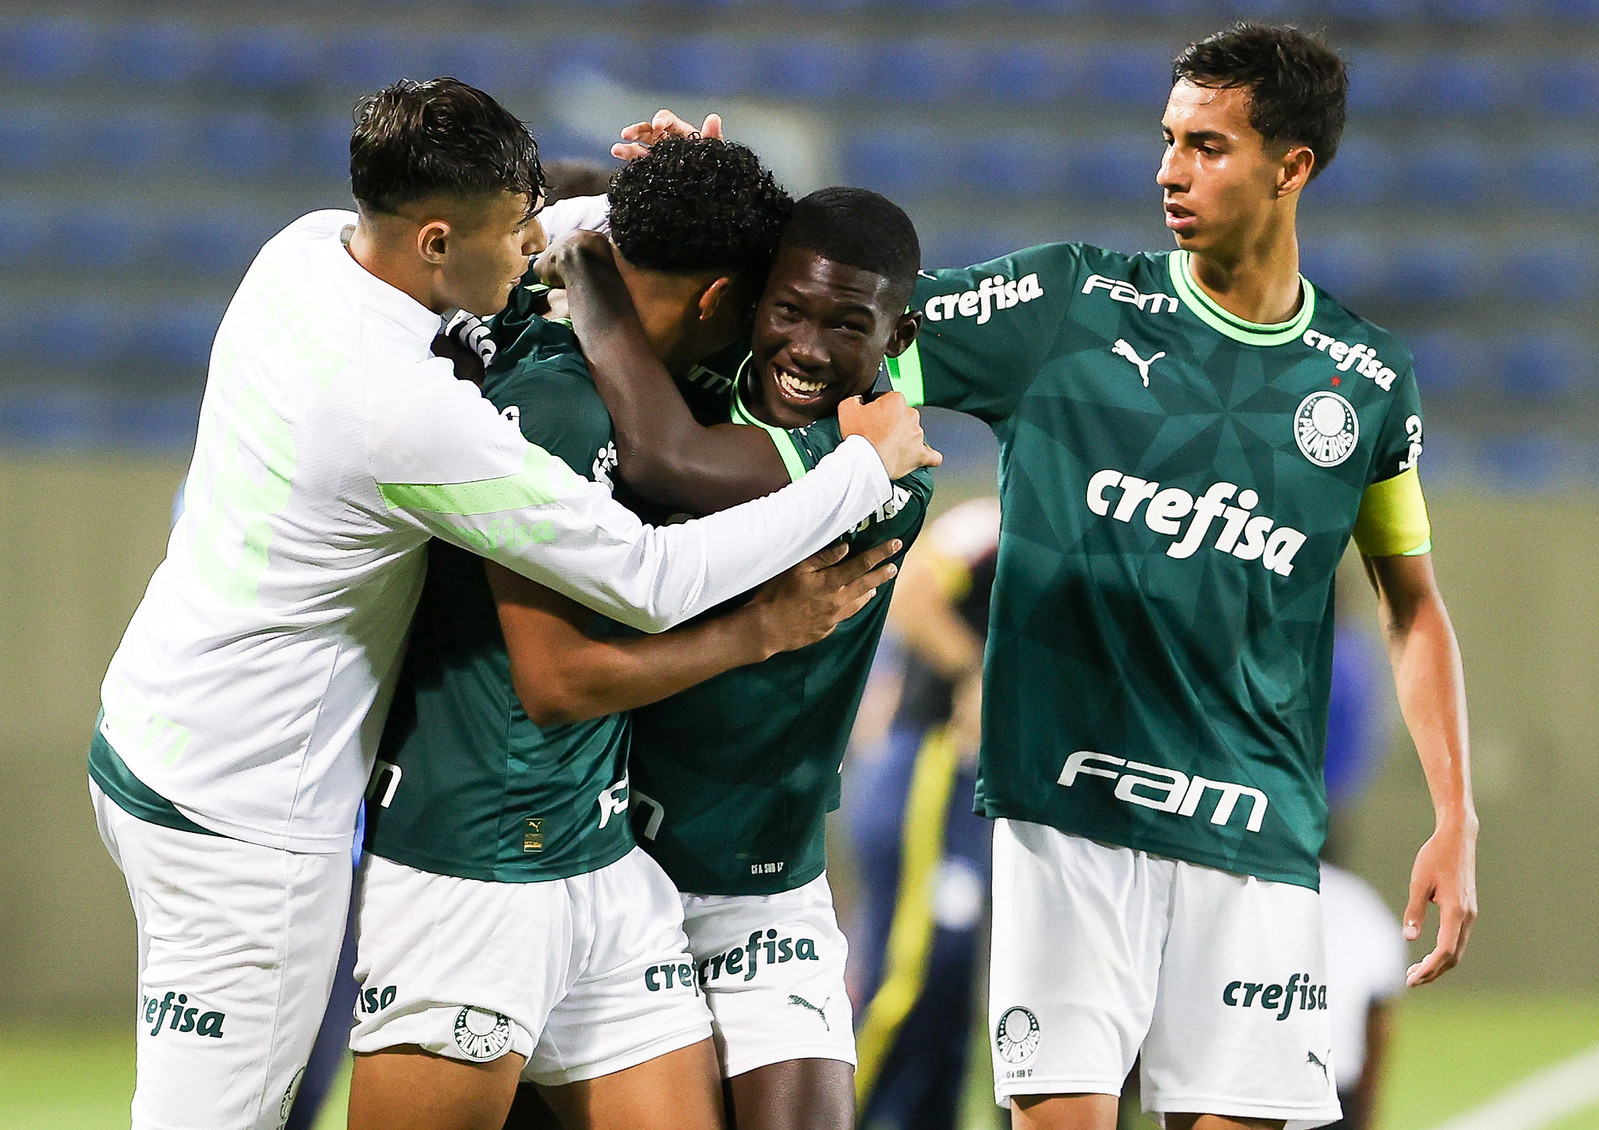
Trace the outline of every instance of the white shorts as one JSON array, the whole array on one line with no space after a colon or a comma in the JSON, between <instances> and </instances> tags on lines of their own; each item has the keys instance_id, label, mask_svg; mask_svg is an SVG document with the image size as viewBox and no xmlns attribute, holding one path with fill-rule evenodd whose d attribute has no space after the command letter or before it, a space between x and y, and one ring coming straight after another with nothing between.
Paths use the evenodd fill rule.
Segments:
<instances>
[{"instance_id":1,"label":"white shorts","mask_svg":"<svg viewBox=\"0 0 1599 1130\"><path fill-rule=\"evenodd\" d=\"M699 977L715 1022L716 1043L724 1077L732 1078L762 1066L794 1059L821 1058L856 1063L851 1006L845 989L846 941L838 926L825 874L798 888L768 896L682 895L684 921Z\"/></svg>"},{"instance_id":2,"label":"white shorts","mask_svg":"<svg viewBox=\"0 0 1599 1130\"><path fill-rule=\"evenodd\" d=\"M677 892L657 863L636 847L626 857L596 871L564 879L525 883L489 882L432 874L368 854L358 884L359 914L356 978L360 986L350 1047L361 1054L409 1044L449 1058L485 1062L513 1053L527 1059L522 1078L544 1085L559 1085L616 1072L702 1040L711 1035L711 1018L695 983Z\"/></svg>"},{"instance_id":3,"label":"white shorts","mask_svg":"<svg viewBox=\"0 0 1599 1130\"><path fill-rule=\"evenodd\" d=\"M91 781L90 790L102 839L125 877L136 919L138 944L137 1072L131 1113L134 1130L276 1130L284 1123L328 1001L343 937L351 874L349 853L304 854L153 824L128 814Z\"/></svg>"},{"instance_id":4,"label":"white shorts","mask_svg":"<svg viewBox=\"0 0 1599 1130\"><path fill-rule=\"evenodd\" d=\"M994 828L990 1024L997 1099L1004 1106L1012 1095L1118 1093L1140 1050L1142 1099L1146 1110L1286 1120L1289 1130L1325 1125L1341 1117L1334 1084L1319 894L1308 888L1242 876L1068 835L1046 826L1000 819Z\"/></svg>"}]
</instances>

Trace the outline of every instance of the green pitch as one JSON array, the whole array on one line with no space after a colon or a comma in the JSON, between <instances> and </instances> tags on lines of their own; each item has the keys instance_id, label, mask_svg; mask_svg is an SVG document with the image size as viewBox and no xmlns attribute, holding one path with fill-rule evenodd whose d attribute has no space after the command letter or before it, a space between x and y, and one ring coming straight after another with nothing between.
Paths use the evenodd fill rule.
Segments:
<instances>
[{"instance_id":1,"label":"green pitch","mask_svg":"<svg viewBox=\"0 0 1599 1130\"><path fill-rule=\"evenodd\" d=\"M1404 1004L1397 1018L1394 1055L1380 1124L1383 1130L1429 1130L1483 1102L1537 1070L1599 1043L1599 998L1563 999L1453 994L1428 995L1423 991ZM7 1025L0 1026L0 1125L9 1130L120 1130L128 1125L127 1106L133 1079L132 1031L108 1026ZM1594 1130L1599 1127L1598 1105L1548 1125L1544 1130ZM341 1081L316 1130L332 1130L343 1125L344 1091ZM974 1123L986 1128L995 1124L986 1120Z\"/></svg>"}]
</instances>

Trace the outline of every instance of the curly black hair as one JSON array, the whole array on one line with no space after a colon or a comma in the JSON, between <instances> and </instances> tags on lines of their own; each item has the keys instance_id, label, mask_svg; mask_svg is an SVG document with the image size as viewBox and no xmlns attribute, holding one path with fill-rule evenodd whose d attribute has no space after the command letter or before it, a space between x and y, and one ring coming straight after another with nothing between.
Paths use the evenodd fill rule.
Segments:
<instances>
[{"instance_id":1,"label":"curly black hair","mask_svg":"<svg viewBox=\"0 0 1599 1130\"><path fill-rule=\"evenodd\" d=\"M1173 62L1173 83L1186 80L1198 86L1217 89L1242 88L1248 91L1250 125L1269 143L1302 143L1314 153L1313 178L1335 158L1345 123L1348 80L1345 62L1319 37L1292 27L1243 22L1185 47Z\"/></svg>"},{"instance_id":2,"label":"curly black hair","mask_svg":"<svg viewBox=\"0 0 1599 1130\"><path fill-rule=\"evenodd\" d=\"M526 126L488 94L456 79L446 77L426 81L402 80L359 101L354 110L354 127L350 143L352 193L363 212L393 214L398 208L434 195L485 196L501 191L528 196L530 211L544 182L537 145Z\"/></svg>"},{"instance_id":3,"label":"curly black hair","mask_svg":"<svg viewBox=\"0 0 1599 1130\"><path fill-rule=\"evenodd\" d=\"M618 171L609 193L611 238L626 260L639 268L678 274L717 272L764 276L775 255L776 246L793 207L792 200L749 148L719 139L667 137L655 143L648 153Z\"/></svg>"}]
</instances>

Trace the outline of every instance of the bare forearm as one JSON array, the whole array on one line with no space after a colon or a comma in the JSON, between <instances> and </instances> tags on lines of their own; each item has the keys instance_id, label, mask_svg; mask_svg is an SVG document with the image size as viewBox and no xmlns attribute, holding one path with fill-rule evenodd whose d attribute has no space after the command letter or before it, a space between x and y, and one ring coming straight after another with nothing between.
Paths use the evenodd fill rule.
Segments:
<instances>
[{"instance_id":1,"label":"bare forearm","mask_svg":"<svg viewBox=\"0 0 1599 1130\"><path fill-rule=\"evenodd\" d=\"M567 724L630 710L668 697L733 668L759 662L773 654L759 609L746 608L702 624L659 635L591 641L554 668L540 665L525 672L515 672L518 693L533 720L543 725Z\"/></svg>"},{"instance_id":2,"label":"bare forearm","mask_svg":"<svg viewBox=\"0 0 1599 1130\"><path fill-rule=\"evenodd\" d=\"M956 680L978 668L982 663L983 642L964 620L957 615L932 574L908 559L890 608L890 620L906 647L948 680Z\"/></svg>"}]
</instances>

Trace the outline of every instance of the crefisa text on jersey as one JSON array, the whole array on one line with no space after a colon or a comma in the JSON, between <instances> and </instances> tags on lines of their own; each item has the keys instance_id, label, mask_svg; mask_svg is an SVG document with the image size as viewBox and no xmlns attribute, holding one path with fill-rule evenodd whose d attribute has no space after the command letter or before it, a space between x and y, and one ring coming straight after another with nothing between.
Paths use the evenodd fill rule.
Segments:
<instances>
[{"instance_id":1,"label":"crefisa text on jersey","mask_svg":"<svg viewBox=\"0 0 1599 1130\"><path fill-rule=\"evenodd\" d=\"M976 324L982 325L989 321L995 309L1001 310L1032 301L1044 295L1044 291L1036 273L1031 273L1013 281L1000 274L982 279L977 288L958 293L932 296L925 305L923 312L927 321L936 322L959 317L976 317Z\"/></svg>"},{"instance_id":2,"label":"crefisa text on jersey","mask_svg":"<svg viewBox=\"0 0 1599 1130\"><path fill-rule=\"evenodd\" d=\"M1267 569L1281 576L1291 575L1294 557L1307 540L1305 534L1288 526L1278 526L1271 517L1250 512L1260 499L1256 491L1225 482L1214 483L1200 497L1178 487L1165 487L1109 467L1089 477L1085 499L1092 513L1126 523L1131 522L1140 505L1146 503L1143 522L1155 533L1178 539L1165 549L1168 556L1179 559L1191 557L1203 542L1215 519L1223 519L1212 548L1246 561L1257 560ZM1111 490L1121 492L1112 511ZM1192 514L1193 518L1184 529L1179 520Z\"/></svg>"},{"instance_id":3,"label":"crefisa text on jersey","mask_svg":"<svg viewBox=\"0 0 1599 1130\"><path fill-rule=\"evenodd\" d=\"M1305 345L1326 353L1336 363L1337 371L1346 372L1353 368L1354 372L1373 380L1383 391L1390 391L1397 375L1395 371L1382 363L1372 346L1364 343L1349 344L1312 329L1304 332L1302 339Z\"/></svg>"}]
</instances>

